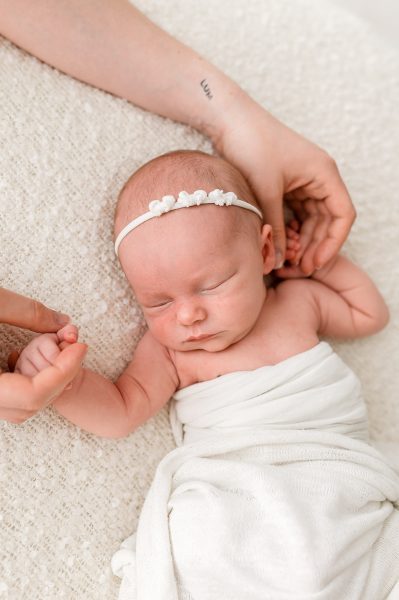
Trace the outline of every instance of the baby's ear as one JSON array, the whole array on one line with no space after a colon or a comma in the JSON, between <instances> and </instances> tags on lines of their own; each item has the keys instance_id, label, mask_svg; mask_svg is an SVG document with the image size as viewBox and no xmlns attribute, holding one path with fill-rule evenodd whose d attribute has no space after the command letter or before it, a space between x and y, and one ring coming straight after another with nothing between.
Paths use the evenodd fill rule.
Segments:
<instances>
[{"instance_id":1,"label":"baby's ear","mask_svg":"<svg viewBox=\"0 0 399 600\"><path fill-rule=\"evenodd\" d=\"M269 273L274 269L275 263L275 251L272 234L272 228L270 224L266 224L262 226L261 234L261 238L262 252L264 268L263 272L265 275Z\"/></svg>"}]
</instances>

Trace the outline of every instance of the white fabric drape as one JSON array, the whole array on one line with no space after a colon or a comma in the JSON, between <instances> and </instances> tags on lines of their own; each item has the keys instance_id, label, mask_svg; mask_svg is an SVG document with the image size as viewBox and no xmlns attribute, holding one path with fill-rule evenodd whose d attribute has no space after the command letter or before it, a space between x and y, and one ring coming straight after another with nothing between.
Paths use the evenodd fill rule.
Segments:
<instances>
[{"instance_id":1,"label":"white fabric drape","mask_svg":"<svg viewBox=\"0 0 399 600\"><path fill-rule=\"evenodd\" d=\"M368 444L366 412L358 379L325 341L311 349L273 366L229 374L190 386L176 393L171 408L171 422L179 447L167 455L159 465L140 518L137 535L129 539L113 559L114 572L122 576L120 599L167 600L182 598L189 600L380 600L388 598L399 578L399 477L385 462L381 454Z\"/></svg>"}]
</instances>

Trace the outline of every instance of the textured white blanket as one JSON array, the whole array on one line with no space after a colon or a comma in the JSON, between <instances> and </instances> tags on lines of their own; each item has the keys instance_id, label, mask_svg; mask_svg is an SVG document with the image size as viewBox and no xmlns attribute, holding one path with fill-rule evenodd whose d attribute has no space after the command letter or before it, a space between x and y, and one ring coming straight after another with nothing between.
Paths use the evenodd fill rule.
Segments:
<instances>
[{"instance_id":1,"label":"textured white blanket","mask_svg":"<svg viewBox=\"0 0 399 600\"><path fill-rule=\"evenodd\" d=\"M384 600L399 581L399 477L385 463L381 455L368 444L367 419L358 379L325 341L311 349L273 366L229 374L185 388L176 394L171 412L172 426L180 447L173 451L160 463L141 515L137 533L113 559L113 570L123 578L120 599L155 600L173 600L180 598L195 600L287 600Z\"/></svg>"}]
</instances>

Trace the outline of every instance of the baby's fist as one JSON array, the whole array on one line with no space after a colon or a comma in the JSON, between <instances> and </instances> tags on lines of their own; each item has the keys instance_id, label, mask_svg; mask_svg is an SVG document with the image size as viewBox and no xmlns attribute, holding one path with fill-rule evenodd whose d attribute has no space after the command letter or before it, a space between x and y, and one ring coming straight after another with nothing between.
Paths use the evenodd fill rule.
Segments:
<instances>
[{"instance_id":1,"label":"baby's fist","mask_svg":"<svg viewBox=\"0 0 399 600\"><path fill-rule=\"evenodd\" d=\"M14 371L21 374L29 377L33 377L46 368L52 365L62 350L70 344L76 342L78 338L78 331L75 325L68 324L56 333L49 333L36 336L22 351L16 363Z\"/></svg>"}]
</instances>

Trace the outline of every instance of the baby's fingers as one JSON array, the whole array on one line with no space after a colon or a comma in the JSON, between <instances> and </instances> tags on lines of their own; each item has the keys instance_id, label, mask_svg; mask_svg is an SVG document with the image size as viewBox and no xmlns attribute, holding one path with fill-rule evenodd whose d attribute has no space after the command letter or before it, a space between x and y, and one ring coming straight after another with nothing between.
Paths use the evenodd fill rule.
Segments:
<instances>
[{"instance_id":1,"label":"baby's fingers","mask_svg":"<svg viewBox=\"0 0 399 600\"><path fill-rule=\"evenodd\" d=\"M68 324L65 326L57 332L57 334L59 342L67 342L69 345L78 341L78 328L74 325L72 324Z\"/></svg>"},{"instance_id":2,"label":"baby's fingers","mask_svg":"<svg viewBox=\"0 0 399 600\"><path fill-rule=\"evenodd\" d=\"M286 260L294 263L299 262L298 257L301 247L300 240L300 236L298 232L299 228L298 222L292 219L286 226Z\"/></svg>"},{"instance_id":3,"label":"baby's fingers","mask_svg":"<svg viewBox=\"0 0 399 600\"><path fill-rule=\"evenodd\" d=\"M48 404L64 390L77 375L81 367L82 362L87 351L87 345L78 343L72 345L61 353L54 362L55 363L37 375L32 381L35 396L40 402L42 406Z\"/></svg>"}]
</instances>

